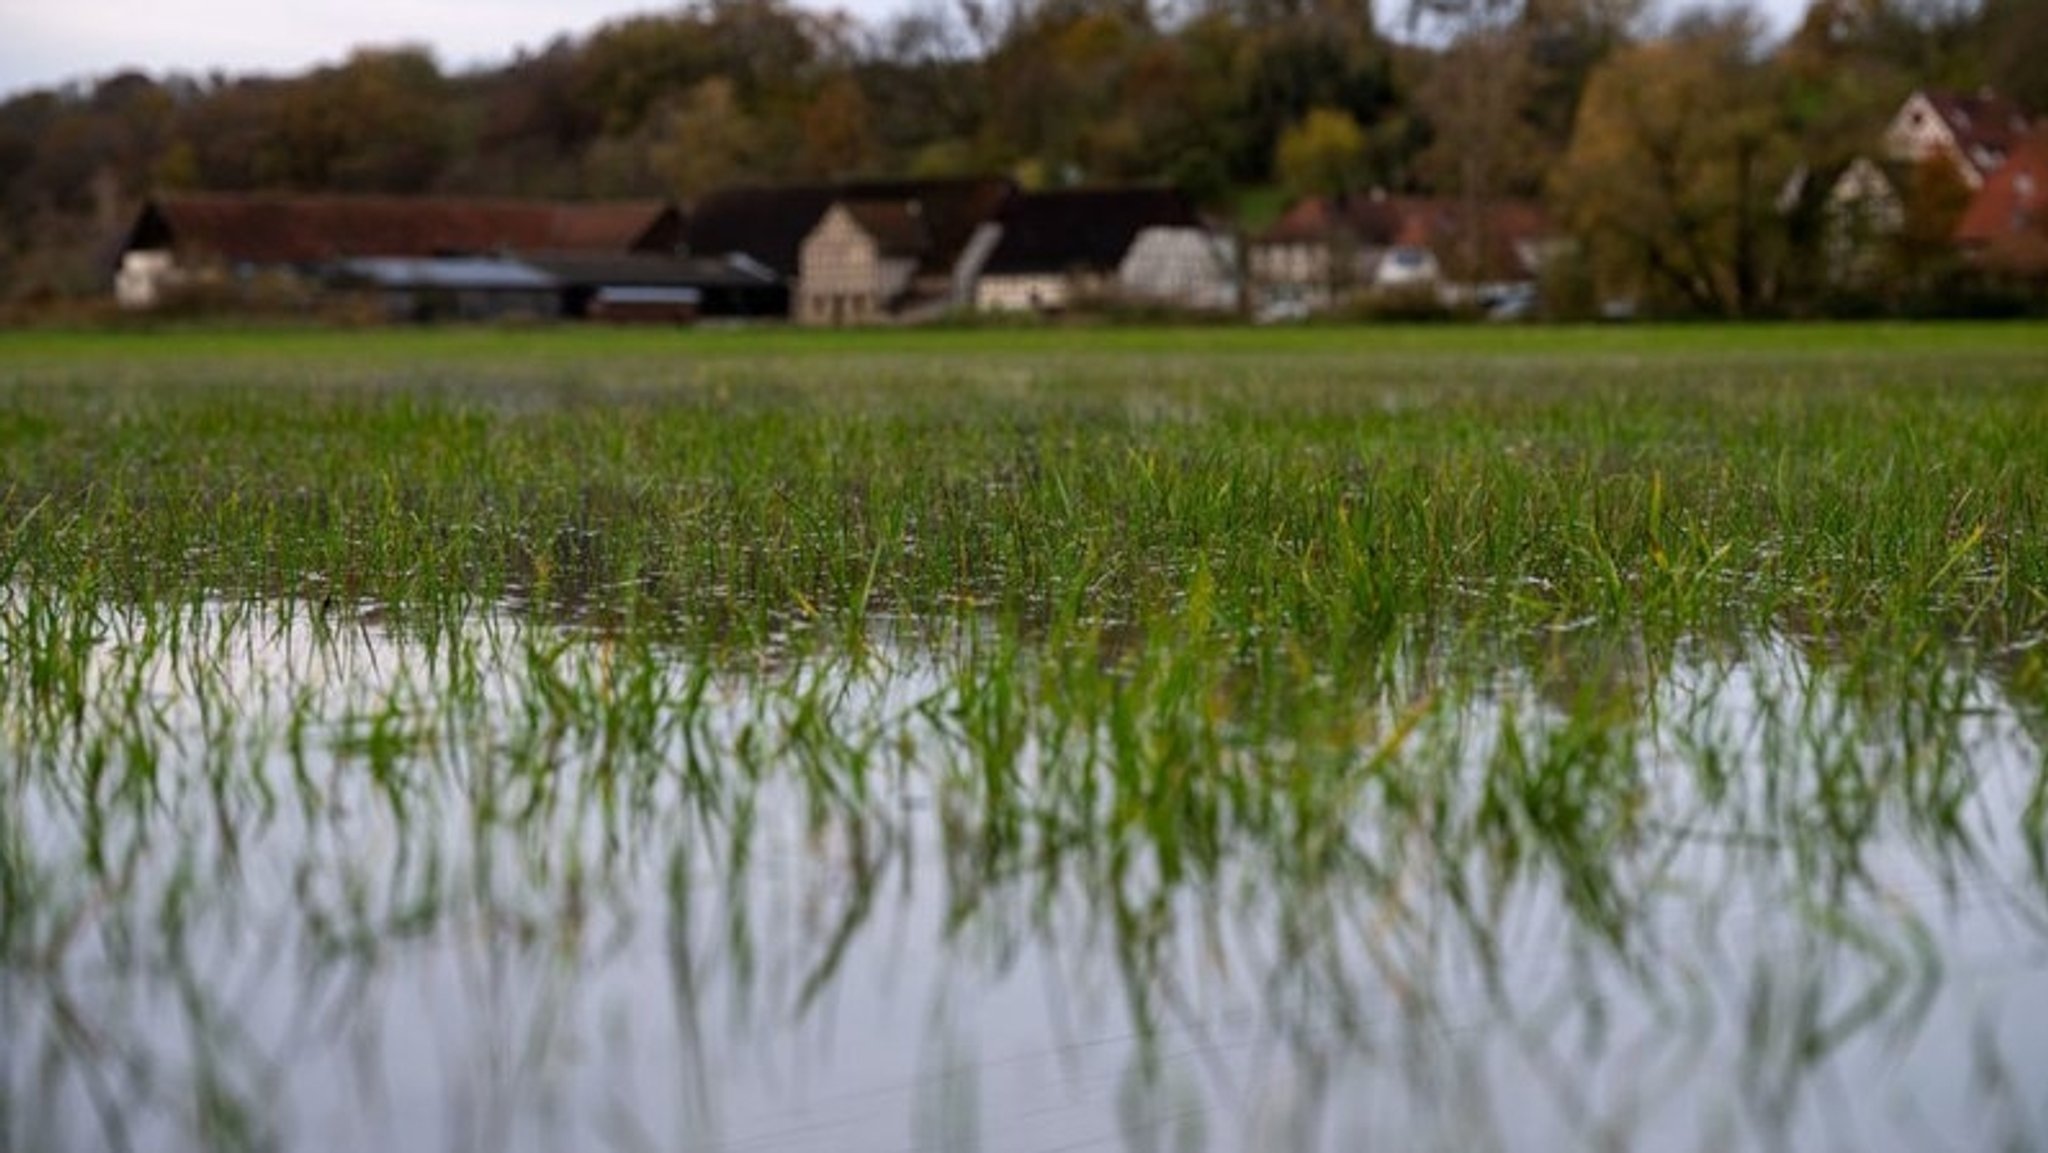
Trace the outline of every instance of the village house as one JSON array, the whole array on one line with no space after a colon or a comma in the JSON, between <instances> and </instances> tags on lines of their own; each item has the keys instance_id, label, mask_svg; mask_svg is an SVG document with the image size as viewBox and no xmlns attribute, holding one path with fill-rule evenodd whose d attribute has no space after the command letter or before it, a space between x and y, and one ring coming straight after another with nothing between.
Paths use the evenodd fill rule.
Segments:
<instances>
[{"instance_id":1,"label":"village house","mask_svg":"<svg viewBox=\"0 0 2048 1153\"><path fill-rule=\"evenodd\" d=\"M1250 243L1248 262L1252 291L1261 310L1294 309L1320 313L1370 283L1378 257L1391 242L1397 228L1394 212L1383 196L1310 197L1294 203L1276 223Z\"/></svg>"},{"instance_id":2,"label":"village house","mask_svg":"<svg viewBox=\"0 0 2048 1153\"><path fill-rule=\"evenodd\" d=\"M2028 117L2016 105L1988 91L1968 94L1928 89L1910 94L1879 136L1879 158L1857 157L1829 174L1820 206L1822 248L1829 282L1845 286L1867 286L1884 276L1886 247L1904 231L1916 194L1932 165L1951 175L1964 194L1976 195L1999 170L2028 130ZM1795 211L1815 174L1802 168L1784 192L1780 208Z\"/></svg>"},{"instance_id":3,"label":"village house","mask_svg":"<svg viewBox=\"0 0 2048 1153\"><path fill-rule=\"evenodd\" d=\"M978 227L993 218L1016 189L1008 179L983 177L944 180L847 182L838 184L728 188L709 195L695 208L686 231L686 247L695 255L742 256L778 277L789 288L791 317L801 323L830 324L901 322L929 317L969 302L971 285L961 272Z\"/></svg>"},{"instance_id":4,"label":"village house","mask_svg":"<svg viewBox=\"0 0 2048 1153\"><path fill-rule=\"evenodd\" d=\"M1895 165L1888 169L1867 157L1856 157L1829 185L1823 210L1823 255L1831 282L1841 285L1867 285L1884 274L1883 246L1904 229L1907 208L1899 189L1910 184L1910 173Z\"/></svg>"},{"instance_id":5,"label":"village house","mask_svg":"<svg viewBox=\"0 0 2048 1153\"><path fill-rule=\"evenodd\" d=\"M1085 301L1137 303L1198 310L1228 310L1234 306L1236 289L1230 241L1206 226L1190 202L1174 189L1134 187L1055 190L1013 196L995 220L984 226L978 247L987 257L973 270L975 308L984 312L1057 311Z\"/></svg>"},{"instance_id":6,"label":"village house","mask_svg":"<svg viewBox=\"0 0 2048 1153\"><path fill-rule=\"evenodd\" d=\"M1885 156L1896 163L1915 164L1938 158L1951 163L1967 185L1975 191L2002 165L2011 149L2028 131L2028 118L2017 106L1987 90L1972 94L1922 89L1909 96L1883 133L1882 145Z\"/></svg>"},{"instance_id":7,"label":"village house","mask_svg":"<svg viewBox=\"0 0 2048 1153\"><path fill-rule=\"evenodd\" d=\"M1458 201L1441 198L1387 196L1376 194L1304 198L1252 243L1249 263L1253 292L1260 312L1283 315L1288 310L1318 312L1355 300L1395 294L1424 295L1446 304L1489 304L1531 291L1543 268L1560 244L1540 207L1527 201L1497 200L1469 209Z\"/></svg>"},{"instance_id":8,"label":"village house","mask_svg":"<svg viewBox=\"0 0 2048 1153\"><path fill-rule=\"evenodd\" d=\"M799 256L799 286L796 319L804 324L835 325L874 323L891 317L910 298L915 278L934 246L920 200L847 199L834 203L804 241Z\"/></svg>"}]
</instances>

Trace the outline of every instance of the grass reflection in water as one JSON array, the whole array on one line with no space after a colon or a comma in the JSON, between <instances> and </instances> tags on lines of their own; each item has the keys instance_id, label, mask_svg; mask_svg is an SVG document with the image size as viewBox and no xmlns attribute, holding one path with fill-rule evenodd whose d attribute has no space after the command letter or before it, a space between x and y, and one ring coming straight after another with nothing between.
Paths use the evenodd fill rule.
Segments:
<instances>
[{"instance_id":1,"label":"grass reflection in water","mask_svg":"<svg viewBox=\"0 0 2048 1153\"><path fill-rule=\"evenodd\" d=\"M1368 689L1245 669L1197 645L1079 630L1022 646L989 629L788 645L771 661L718 665L649 642L483 612L393 626L330 605L203 602L146 610L54 603L8 594L5 634L45 653L52 684L9 679L3 1003L10 1148L159 1147L1057 1147L1059 1142L1333 1148L1364 1138L1450 1148L1552 1144L1912 1147L1936 1135L2032 1141L2043 1121L2025 1086L2044 1053L2022 1024L2048 1005L2048 892L2042 886L2040 747L1992 660L1933 648L1902 659L1776 636L1656 647L1628 634L1562 633L1483 660L1407 645Z\"/></svg>"}]
</instances>

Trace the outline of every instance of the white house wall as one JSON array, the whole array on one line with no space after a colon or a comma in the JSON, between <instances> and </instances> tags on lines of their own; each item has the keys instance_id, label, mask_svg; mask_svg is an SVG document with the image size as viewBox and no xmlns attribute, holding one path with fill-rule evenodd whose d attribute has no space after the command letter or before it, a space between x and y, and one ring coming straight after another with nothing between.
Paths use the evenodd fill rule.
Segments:
<instances>
[{"instance_id":1,"label":"white house wall","mask_svg":"<svg viewBox=\"0 0 2048 1153\"><path fill-rule=\"evenodd\" d=\"M166 291L181 280L172 253L166 250L133 250L124 254L115 278L115 292L117 303L122 307L132 309L150 309L160 304Z\"/></svg>"},{"instance_id":2,"label":"white house wall","mask_svg":"<svg viewBox=\"0 0 2048 1153\"><path fill-rule=\"evenodd\" d=\"M1070 303L1071 290L1068 278L1050 274L984 276L976 286L975 303L977 310L987 312L1017 312L1064 308Z\"/></svg>"},{"instance_id":3,"label":"white house wall","mask_svg":"<svg viewBox=\"0 0 2048 1153\"><path fill-rule=\"evenodd\" d=\"M1972 158L1966 157L1951 127L1924 94L1914 93L1903 105L1886 130L1884 140L1886 154L1893 160L1921 163L1935 156L1945 157L1952 163L1970 189L1981 187L1983 176Z\"/></svg>"},{"instance_id":4,"label":"white house wall","mask_svg":"<svg viewBox=\"0 0 2048 1153\"><path fill-rule=\"evenodd\" d=\"M874 241L843 206L834 205L805 239L800 249L796 320L808 324L854 323L872 320L882 308L878 293L885 271Z\"/></svg>"},{"instance_id":5,"label":"white house wall","mask_svg":"<svg viewBox=\"0 0 2048 1153\"><path fill-rule=\"evenodd\" d=\"M1252 248L1253 275L1259 282L1280 285L1325 288L1331 280L1329 250L1327 244L1306 242L1260 243Z\"/></svg>"},{"instance_id":6,"label":"white house wall","mask_svg":"<svg viewBox=\"0 0 2048 1153\"><path fill-rule=\"evenodd\" d=\"M1374 273L1372 284L1377 289L1389 291L1410 290L1436 286L1443 279L1441 266L1434 253L1424 248L1409 246L1389 248L1381 258Z\"/></svg>"},{"instance_id":7,"label":"white house wall","mask_svg":"<svg viewBox=\"0 0 2048 1153\"><path fill-rule=\"evenodd\" d=\"M1225 310L1234 307L1236 288L1227 241L1203 230L1192 228L1152 228L1141 231L1122 261L1117 278L1120 292L1129 299L1167 303L1187 308Z\"/></svg>"},{"instance_id":8,"label":"white house wall","mask_svg":"<svg viewBox=\"0 0 2048 1153\"><path fill-rule=\"evenodd\" d=\"M1309 241L1255 243L1250 253L1253 289L1262 303L1298 305L1317 312L1375 284L1374 277L1383 256L1382 248L1345 242Z\"/></svg>"}]
</instances>

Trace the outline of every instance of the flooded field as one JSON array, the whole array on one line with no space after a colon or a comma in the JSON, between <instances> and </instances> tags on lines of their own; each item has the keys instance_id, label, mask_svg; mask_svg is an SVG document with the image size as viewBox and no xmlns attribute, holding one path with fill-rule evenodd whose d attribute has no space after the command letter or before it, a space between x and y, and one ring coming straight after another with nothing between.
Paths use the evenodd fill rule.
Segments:
<instances>
[{"instance_id":1,"label":"flooded field","mask_svg":"<svg viewBox=\"0 0 2048 1153\"><path fill-rule=\"evenodd\" d=\"M1285 346L1211 364L1085 349L1051 378L1006 354L759 363L735 356L602 387L517 358L389 366L178 360L96 385L69 358L0 377L0 1149L666 1150L2025 1149L2048 1143L2048 648L2048 362L2020 329L1963 358L1768 348L1659 361L1658 349L1497 363L1409 349L1397 363Z\"/></svg>"},{"instance_id":2,"label":"flooded field","mask_svg":"<svg viewBox=\"0 0 2048 1153\"><path fill-rule=\"evenodd\" d=\"M2036 1075L2048 1062L2048 916L2040 745L1984 661L1929 654L1899 668L1847 668L1786 638L1658 653L1561 641L1545 663L1468 679L1404 655L1390 693L1328 692L1275 733L1236 715L1170 653L1115 666L976 641L787 654L765 668L711 669L674 654L483 613L417 634L287 604L197 607L149 619L107 609L72 643L67 698L50 706L9 687L7 1075L13 1148L1052 1148L2029 1147L2047 1135ZM18 596L5 609L10 636L34 629Z\"/></svg>"}]
</instances>

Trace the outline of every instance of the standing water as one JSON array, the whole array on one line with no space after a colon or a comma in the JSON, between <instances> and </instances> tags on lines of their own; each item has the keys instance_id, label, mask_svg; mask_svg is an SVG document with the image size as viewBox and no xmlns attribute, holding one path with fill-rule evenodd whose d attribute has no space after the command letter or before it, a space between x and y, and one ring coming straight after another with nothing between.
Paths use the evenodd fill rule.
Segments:
<instances>
[{"instance_id":1,"label":"standing water","mask_svg":"<svg viewBox=\"0 0 2048 1153\"><path fill-rule=\"evenodd\" d=\"M1412 645L1372 687L1213 664L1190 653L1069 638L1024 644L977 632L781 642L735 658L488 610L424 622L297 600L134 608L0 597L8 674L0 711L0 1148L39 1153L91 1149L547 1150L2024 1149L2047 1141L2048 893L2040 724L2001 689L1999 656L1968 650L1857 661L1817 640L1775 634L1654 651L1630 637L1575 638L1511 660L1474 661Z\"/></svg>"}]
</instances>

